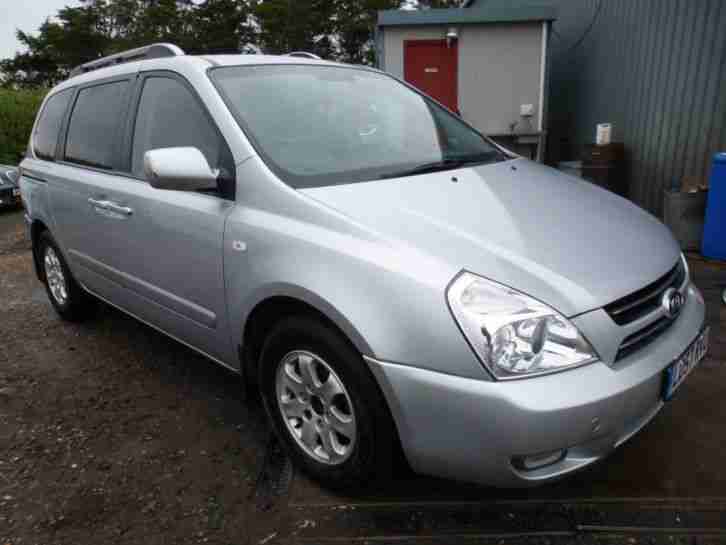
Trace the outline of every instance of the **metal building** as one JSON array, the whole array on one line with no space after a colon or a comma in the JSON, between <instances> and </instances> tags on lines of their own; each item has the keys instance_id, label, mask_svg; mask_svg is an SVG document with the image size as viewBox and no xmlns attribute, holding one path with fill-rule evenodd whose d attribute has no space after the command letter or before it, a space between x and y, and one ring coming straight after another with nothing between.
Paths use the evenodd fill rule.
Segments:
<instances>
[{"instance_id":1,"label":"metal building","mask_svg":"<svg viewBox=\"0 0 726 545\"><path fill-rule=\"evenodd\" d=\"M459 106L462 116L488 135L508 132L507 120L516 120L521 104L532 96L535 83L520 84L519 72L531 74L537 69L531 54L522 53L526 23L542 28L542 98L532 100L536 109L535 129L547 134L547 160L552 163L579 158L585 145L594 141L597 123L613 123L613 140L625 143L626 159L623 174L629 198L654 213L662 215L664 189L686 189L707 183L713 153L726 149L726 0L464 0L461 8L412 12L382 12L379 16L378 57L383 68L404 78L405 40L444 39L449 28L459 33L461 53L456 79L460 95ZM487 67L486 62L499 56L507 61ZM504 15L526 20L496 20ZM475 33L477 43L463 41Z\"/></svg>"},{"instance_id":2,"label":"metal building","mask_svg":"<svg viewBox=\"0 0 726 545\"><path fill-rule=\"evenodd\" d=\"M548 128L549 160L577 159L583 144L594 141L596 123L611 122L614 126L614 139L624 142L627 155L626 175L631 199L656 214L662 214L664 188L690 187L707 182L713 152L726 151L726 1L722 0L549 0L557 10L557 18L552 27ZM483 7L490 0L477 0Z\"/></svg>"}]
</instances>

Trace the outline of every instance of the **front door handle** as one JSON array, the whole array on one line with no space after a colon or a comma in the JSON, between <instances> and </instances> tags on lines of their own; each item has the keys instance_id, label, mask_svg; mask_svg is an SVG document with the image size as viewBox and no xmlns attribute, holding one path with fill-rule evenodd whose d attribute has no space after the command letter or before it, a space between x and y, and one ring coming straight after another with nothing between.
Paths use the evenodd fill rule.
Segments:
<instances>
[{"instance_id":1,"label":"front door handle","mask_svg":"<svg viewBox=\"0 0 726 545\"><path fill-rule=\"evenodd\" d=\"M127 216L131 216L133 214L133 210L129 207L125 206L112 202L108 202L106 209L112 212Z\"/></svg>"},{"instance_id":2,"label":"front door handle","mask_svg":"<svg viewBox=\"0 0 726 545\"><path fill-rule=\"evenodd\" d=\"M88 203L95 208L97 208L105 210L108 208L109 202L109 201L99 199L89 198L88 199Z\"/></svg>"},{"instance_id":3,"label":"front door handle","mask_svg":"<svg viewBox=\"0 0 726 545\"><path fill-rule=\"evenodd\" d=\"M88 203L92 205L94 208L111 212L125 216L131 216L133 213L133 209L108 200L100 199L88 198Z\"/></svg>"}]
</instances>

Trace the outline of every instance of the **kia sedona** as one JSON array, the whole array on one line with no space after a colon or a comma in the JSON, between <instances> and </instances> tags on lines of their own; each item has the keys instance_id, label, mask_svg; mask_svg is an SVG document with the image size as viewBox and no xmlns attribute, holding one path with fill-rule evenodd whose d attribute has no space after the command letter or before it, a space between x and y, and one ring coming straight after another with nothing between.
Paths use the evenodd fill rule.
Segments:
<instances>
[{"instance_id":1,"label":"kia sedona","mask_svg":"<svg viewBox=\"0 0 726 545\"><path fill-rule=\"evenodd\" d=\"M615 194L508 152L435 101L405 83L374 69L324 61L303 53L285 56L243 55L188 56L171 44L157 44L83 64L47 95L35 123L19 178L37 274L58 314L66 320L83 320L99 298L241 375L246 388L258 389L270 424L296 464L330 487L358 487L388 477L397 451L416 472L503 487L529 486L566 476L607 456L645 426L674 395L707 351L708 331L704 326L704 300L690 278L687 263L669 230L653 216Z\"/></svg>"}]
</instances>

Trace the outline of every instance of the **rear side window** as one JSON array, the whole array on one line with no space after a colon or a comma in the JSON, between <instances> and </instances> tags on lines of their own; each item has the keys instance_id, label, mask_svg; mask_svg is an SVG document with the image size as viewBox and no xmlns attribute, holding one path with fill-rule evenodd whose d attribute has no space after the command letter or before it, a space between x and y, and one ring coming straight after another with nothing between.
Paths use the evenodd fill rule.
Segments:
<instances>
[{"instance_id":1,"label":"rear side window","mask_svg":"<svg viewBox=\"0 0 726 545\"><path fill-rule=\"evenodd\" d=\"M72 97L73 89L67 89L52 96L48 99L42 112L38 120L33 138L33 149L36 156L43 159L53 160L59 131L70 99Z\"/></svg>"},{"instance_id":2,"label":"rear side window","mask_svg":"<svg viewBox=\"0 0 726 545\"><path fill-rule=\"evenodd\" d=\"M117 133L121 120L127 81L120 81L82 89L79 93L70 119L66 143L65 160L98 168L111 169L114 164L114 156Z\"/></svg>"},{"instance_id":3,"label":"rear side window","mask_svg":"<svg viewBox=\"0 0 726 545\"><path fill-rule=\"evenodd\" d=\"M224 185L234 185L232 180L234 165L231 153L219 131L196 98L186 86L178 80L166 77L151 77L145 80L140 101L134 131L132 154L132 174L143 179L143 158L146 151L163 148L178 147L196 147L203 153L211 168L220 170L220 190L224 196L229 197L231 188Z\"/></svg>"}]
</instances>

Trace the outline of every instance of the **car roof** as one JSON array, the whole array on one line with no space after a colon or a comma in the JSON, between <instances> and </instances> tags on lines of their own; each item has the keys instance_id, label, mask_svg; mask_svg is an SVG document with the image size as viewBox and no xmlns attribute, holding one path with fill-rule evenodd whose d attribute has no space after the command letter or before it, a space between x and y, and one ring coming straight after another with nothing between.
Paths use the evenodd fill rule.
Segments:
<instances>
[{"instance_id":1,"label":"car roof","mask_svg":"<svg viewBox=\"0 0 726 545\"><path fill-rule=\"evenodd\" d=\"M352 68L371 69L370 67L349 65L325 60L286 55L234 54L221 54L217 55L182 55L125 62L119 64L101 68L73 76L61 82L52 89L49 96L64 89L86 84L98 80L126 75L148 70L172 70L185 68L200 71L219 66L272 65L285 65L334 66Z\"/></svg>"},{"instance_id":2,"label":"car roof","mask_svg":"<svg viewBox=\"0 0 726 545\"><path fill-rule=\"evenodd\" d=\"M342 64L326 60L309 58L299 56L281 55L241 54L230 54L228 55L204 55L197 57L209 61L215 65L229 66L242 65L259 65L278 64L331 65L346 66Z\"/></svg>"}]
</instances>

